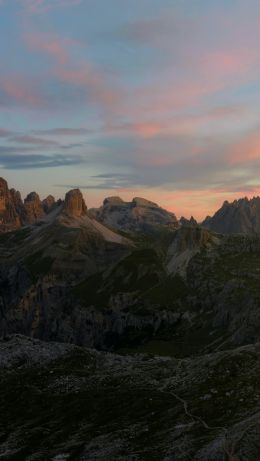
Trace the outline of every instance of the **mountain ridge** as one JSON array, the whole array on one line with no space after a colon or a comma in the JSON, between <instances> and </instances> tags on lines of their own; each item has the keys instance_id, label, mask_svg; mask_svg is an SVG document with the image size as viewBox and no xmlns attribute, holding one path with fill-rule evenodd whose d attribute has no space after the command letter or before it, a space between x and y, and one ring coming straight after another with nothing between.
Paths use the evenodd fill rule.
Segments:
<instances>
[{"instance_id":1,"label":"mountain ridge","mask_svg":"<svg viewBox=\"0 0 260 461\"><path fill-rule=\"evenodd\" d=\"M249 234L260 233L260 197L253 197L252 199L244 198L239 199L232 202L224 201L222 206L212 217L208 217L202 222L202 226L207 228L216 232L232 234L230 233L247 233Z\"/></svg>"}]
</instances>

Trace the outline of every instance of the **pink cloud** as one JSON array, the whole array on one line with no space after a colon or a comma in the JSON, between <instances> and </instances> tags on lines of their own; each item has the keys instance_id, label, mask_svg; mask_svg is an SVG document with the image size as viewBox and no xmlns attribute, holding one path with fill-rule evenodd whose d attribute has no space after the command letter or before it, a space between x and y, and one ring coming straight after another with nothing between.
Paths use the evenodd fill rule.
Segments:
<instances>
[{"instance_id":1,"label":"pink cloud","mask_svg":"<svg viewBox=\"0 0 260 461\"><path fill-rule=\"evenodd\" d=\"M231 76L238 75L240 79L242 75L247 75L249 71L249 73L253 72L255 64L259 62L259 55L258 50L254 49L245 49L237 48L239 49L222 50L218 50L202 57L200 64L202 64L200 68L208 77L221 79L224 78L228 78Z\"/></svg>"},{"instance_id":2,"label":"pink cloud","mask_svg":"<svg viewBox=\"0 0 260 461\"><path fill-rule=\"evenodd\" d=\"M138 110L141 107L144 112L151 112L159 114L177 110L190 108L199 103L206 98L211 96L230 87L238 86L248 81L248 78L255 77L255 70L254 66L259 58L255 55L251 59L245 57L245 59L240 61L240 57L226 54L225 57L222 55L217 57L205 56L201 67L194 68L192 76L185 76L184 81L176 80L173 76L172 81L162 82L158 86L143 87L136 90L133 100L138 102Z\"/></svg>"},{"instance_id":3,"label":"pink cloud","mask_svg":"<svg viewBox=\"0 0 260 461\"><path fill-rule=\"evenodd\" d=\"M38 51L46 54L51 57L62 66L68 63L70 59L70 47L76 44L77 42L73 40L67 38L63 39L54 34L46 33L33 33L25 35L25 40L30 50L34 51Z\"/></svg>"},{"instance_id":4,"label":"pink cloud","mask_svg":"<svg viewBox=\"0 0 260 461\"><path fill-rule=\"evenodd\" d=\"M141 122L132 123L114 124L110 122L104 127L105 131L109 134L134 134L139 136L142 138L150 138L154 137L163 132L165 128L165 124L161 122L139 121Z\"/></svg>"},{"instance_id":5,"label":"pink cloud","mask_svg":"<svg viewBox=\"0 0 260 461\"><path fill-rule=\"evenodd\" d=\"M185 79L185 81L176 81L174 80L166 82L162 81L158 84L139 88L135 90L129 99L123 102L123 106L122 114L127 114L132 118L139 118L141 114L145 117L152 114L155 117L168 116L172 113L176 113L183 109L188 110L200 105L206 98L216 93L225 89L230 84L230 80L216 77L212 78L201 77L196 75L194 70L194 74L192 79Z\"/></svg>"},{"instance_id":6,"label":"pink cloud","mask_svg":"<svg viewBox=\"0 0 260 461\"><path fill-rule=\"evenodd\" d=\"M120 96L118 90L114 89L107 82L103 74L96 69L89 63L85 62L74 68L72 66L69 68L56 68L55 74L59 79L61 81L65 83L83 88L85 88L87 97L93 101L100 104L105 107L110 108L110 109L119 102Z\"/></svg>"},{"instance_id":7,"label":"pink cloud","mask_svg":"<svg viewBox=\"0 0 260 461\"><path fill-rule=\"evenodd\" d=\"M15 102L22 105L30 106L35 107L44 105L44 102L36 88L34 83L23 77L16 75L18 76L6 77L0 77L0 87L6 98L12 102Z\"/></svg>"},{"instance_id":8,"label":"pink cloud","mask_svg":"<svg viewBox=\"0 0 260 461\"><path fill-rule=\"evenodd\" d=\"M230 120L235 120L241 117L241 115L246 113L245 107L230 105L226 106L216 107L203 113L171 116L161 121L159 115L156 121L146 120L142 120L132 123L114 124L110 122L104 129L110 134L133 134L145 139L152 138L162 135L166 135L187 136L195 134L199 130L204 128L213 123L226 122Z\"/></svg>"},{"instance_id":9,"label":"pink cloud","mask_svg":"<svg viewBox=\"0 0 260 461\"><path fill-rule=\"evenodd\" d=\"M89 60L85 59L77 63L74 63L75 47L82 46L79 42L67 38L63 38L53 34L46 33L44 34L34 33L25 36L25 40L30 50L45 54L53 59L53 67L51 71L52 75L56 77L59 81L75 87L79 87L86 91L86 99L91 101L111 110L118 102L120 97L118 88L114 88L105 73L92 64Z\"/></svg>"},{"instance_id":10,"label":"pink cloud","mask_svg":"<svg viewBox=\"0 0 260 461\"><path fill-rule=\"evenodd\" d=\"M231 165L237 165L247 163L254 161L260 161L260 129L252 132L248 134L232 145L228 152L228 160Z\"/></svg>"}]
</instances>

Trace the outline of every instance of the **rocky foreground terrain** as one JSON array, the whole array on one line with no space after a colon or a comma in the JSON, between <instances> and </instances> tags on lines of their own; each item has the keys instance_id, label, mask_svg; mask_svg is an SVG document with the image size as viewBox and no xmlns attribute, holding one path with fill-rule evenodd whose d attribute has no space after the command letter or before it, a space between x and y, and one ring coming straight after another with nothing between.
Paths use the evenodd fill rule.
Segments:
<instances>
[{"instance_id":1,"label":"rocky foreground terrain","mask_svg":"<svg viewBox=\"0 0 260 461\"><path fill-rule=\"evenodd\" d=\"M35 195L31 194L21 207L25 221L19 223L14 211L18 195L2 183L2 218L0 243L0 460L52 461L79 460L173 461L177 460L254 461L260 458L259 420L260 378L260 235L256 233L217 233L198 225L194 219L177 222L175 217L151 202L139 199L126 203L114 198L97 211L89 210L78 188L68 192L63 200L53 201L51 197L40 203L41 213L31 221L28 216L35 216Z\"/></svg>"},{"instance_id":2,"label":"rocky foreground terrain","mask_svg":"<svg viewBox=\"0 0 260 461\"><path fill-rule=\"evenodd\" d=\"M218 461L257 460L260 452L260 407L259 400L260 348L258 344L191 358L183 359L145 355L121 356L64 344L46 343L20 336L14 336L0 341L0 400L1 410L0 433L0 459L5 460L63 461L68 460L82 461L107 460L151 460L158 461L183 460Z\"/></svg>"}]
</instances>

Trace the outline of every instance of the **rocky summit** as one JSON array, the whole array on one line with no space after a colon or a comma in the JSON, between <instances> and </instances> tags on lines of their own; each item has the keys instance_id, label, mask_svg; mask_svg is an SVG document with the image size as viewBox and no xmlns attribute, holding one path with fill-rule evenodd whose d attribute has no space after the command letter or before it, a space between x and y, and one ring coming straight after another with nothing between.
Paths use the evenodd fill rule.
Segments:
<instances>
[{"instance_id":1,"label":"rocky summit","mask_svg":"<svg viewBox=\"0 0 260 461\"><path fill-rule=\"evenodd\" d=\"M97 209L90 209L90 214L99 221L108 226L122 231L145 232L155 232L159 229L176 229L178 226L178 222L175 214L167 211L157 205L157 204L142 198L135 197L131 202L125 202L119 197L110 197L105 199L101 207Z\"/></svg>"},{"instance_id":2,"label":"rocky summit","mask_svg":"<svg viewBox=\"0 0 260 461\"><path fill-rule=\"evenodd\" d=\"M0 289L0 459L33 461L103 461L191 461L256 461L260 452L259 428L260 370L260 234L256 232L216 232L199 225L194 218L177 220L174 214L141 197L127 203L118 197L107 198L98 210L88 210L80 189L68 191L64 200L55 201L51 195L42 201L37 193L31 193L24 201L15 189L9 190L6 181L1 180Z\"/></svg>"}]
</instances>

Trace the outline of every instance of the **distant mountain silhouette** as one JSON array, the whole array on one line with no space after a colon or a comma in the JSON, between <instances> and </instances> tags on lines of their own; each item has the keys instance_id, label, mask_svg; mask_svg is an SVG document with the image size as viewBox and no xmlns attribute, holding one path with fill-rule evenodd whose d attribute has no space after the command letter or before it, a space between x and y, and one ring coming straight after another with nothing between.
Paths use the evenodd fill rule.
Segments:
<instances>
[{"instance_id":1,"label":"distant mountain silhouette","mask_svg":"<svg viewBox=\"0 0 260 461\"><path fill-rule=\"evenodd\" d=\"M249 200L247 197L234 201L231 203L225 201L220 209L215 213L213 217L208 217L203 221L202 226L213 231L226 234L239 233L243 233L252 234L260 232L260 197L255 197Z\"/></svg>"}]
</instances>

